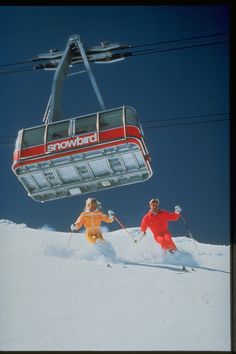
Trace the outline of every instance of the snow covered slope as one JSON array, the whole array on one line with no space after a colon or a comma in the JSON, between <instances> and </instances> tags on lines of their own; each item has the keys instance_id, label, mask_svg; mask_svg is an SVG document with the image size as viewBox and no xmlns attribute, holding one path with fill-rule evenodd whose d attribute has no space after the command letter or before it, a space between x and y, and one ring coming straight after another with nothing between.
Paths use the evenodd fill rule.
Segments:
<instances>
[{"instance_id":1,"label":"snow covered slope","mask_svg":"<svg viewBox=\"0 0 236 354\"><path fill-rule=\"evenodd\" d=\"M103 233L109 243L105 247L89 245L86 241L83 233L74 234L68 247L69 234L51 231L46 229L36 230L28 228L24 224L18 225L6 220L0 220L0 295L0 350L170 350L198 350L225 351L230 349L230 253L229 246L210 245L197 243L199 254L192 240L186 237L178 237L174 239L178 248L184 252L165 256L150 234L144 239L136 243L122 230ZM188 272L181 271L181 264L187 265ZM138 229L128 229L133 235ZM105 266L109 262L112 268Z\"/></svg>"}]
</instances>

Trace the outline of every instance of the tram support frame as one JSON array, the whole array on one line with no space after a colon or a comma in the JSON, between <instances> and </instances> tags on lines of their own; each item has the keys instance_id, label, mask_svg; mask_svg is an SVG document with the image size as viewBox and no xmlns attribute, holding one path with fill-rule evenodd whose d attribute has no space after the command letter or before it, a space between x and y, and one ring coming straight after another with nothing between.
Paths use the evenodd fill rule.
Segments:
<instances>
[{"instance_id":1,"label":"tram support frame","mask_svg":"<svg viewBox=\"0 0 236 354\"><path fill-rule=\"evenodd\" d=\"M93 73L82 42L79 35L70 36L63 54L54 75L52 86L52 90L46 109L43 119L44 124L49 124L61 120L62 115L61 104L61 97L64 81L67 75L70 66L72 62L73 52L74 48L77 48L79 50L82 57L85 68L83 72L87 72L92 85L102 110L106 109L105 105Z\"/></svg>"}]
</instances>

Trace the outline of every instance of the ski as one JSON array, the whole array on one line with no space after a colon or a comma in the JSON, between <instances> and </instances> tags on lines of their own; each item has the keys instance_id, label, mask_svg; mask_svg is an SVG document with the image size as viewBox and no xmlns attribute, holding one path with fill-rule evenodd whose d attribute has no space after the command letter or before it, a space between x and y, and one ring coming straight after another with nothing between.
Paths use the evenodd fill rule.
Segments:
<instances>
[{"instance_id":1,"label":"ski","mask_svg":"<svg viewBox=\"0 0 236 354\"><path fill-rule=\"evenodd\" d=\"M187 266L183 265L181 269L183 271L188 272L195 271L197 270L192 267L188 267L187 269Z\"/></svg>"},{"instance_id":2,"label":"ski","mask_svg":"<svg viewBox=\"0 0 236 354\"><path fill-rule=\"evenodd\" d=\"M184 255L188 256L189 254L189 253L179 248L175 249L177 250L172 250L170 249L164 250L164 257L168 256L166 255L171 255L171 257L173 257L175 253L179 253L181 255L186 256ZM183 271L189 272L191 271L195 271L197 270L193 267L189 266L187 267L184 263L183 265L179 264L179 266L183 267L180 269Z\"/></svg>"}]
</instances>

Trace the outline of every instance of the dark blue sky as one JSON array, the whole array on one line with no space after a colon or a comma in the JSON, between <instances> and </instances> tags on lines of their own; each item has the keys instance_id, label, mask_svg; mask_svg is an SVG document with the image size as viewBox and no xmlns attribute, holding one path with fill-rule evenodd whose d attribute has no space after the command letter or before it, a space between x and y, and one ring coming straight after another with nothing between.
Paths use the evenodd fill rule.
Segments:
<instances>
[{"instance_id":1,"label":"dark blue sky","mask_svg":"<svg viewBox=\"0 0 236 354\"><path fill-rule=\"evenodd\" d=\"M183 214L194 237L203 243L229 244L229 95L229 42L212 45L191 47L191 39L188 48L130 57L123 61L107 65L91 65L107 108L129 105L135 107L144 130L147 146L152 158L153 177L146 182L91 194L102 202L104 210L113 209L122 222L128 227L139 226L142 217L148 209L148 201L154 197L159 198L163 209L172 210L177 203L182 206ZM103 41L115 42L136 45L175 40L229 32L229 10L227 6L175 6L164 6L5 6L0 8L1 65L27 60L52 48L63 50L70 35L78 33L89 48ZM84 207L88 194L41 204L28 197L24 189L11 170L13 145L9 144L20 129L40 125L50 95L53 73L41 70L0 75L1 86L1 118L2 126L0 144L1 180L2 198L0 218L26 224L30 227L39 228L47 224L58 231L67 231ZM100 108L87 75L69 77L65 82L62 101L65 118L94 112ZM187 234L182 220L169 224L174 237ZM119 224L108 225L110 230L119 229ZM0 71L13 70L14 67L0 67Z\"/></svg>"}]
</instances>

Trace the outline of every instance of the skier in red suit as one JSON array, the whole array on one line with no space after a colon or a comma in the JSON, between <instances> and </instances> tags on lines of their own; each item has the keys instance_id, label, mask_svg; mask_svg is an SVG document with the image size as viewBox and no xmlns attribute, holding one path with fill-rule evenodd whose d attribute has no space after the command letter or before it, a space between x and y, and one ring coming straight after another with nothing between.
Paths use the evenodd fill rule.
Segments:
<instances>
[{"instance_id":1,"label":"skier in red suit","mask_svg":"<svg viewBox=\"0 0 236 354\"><path fill-rule=\"evenodd\" d=\"M181 210L180 206L176 206L174 212L170 212L165 210L159 209L160 200L156 199L151 199L150 203L149 201L150 208L149 212L143 217L141 224L141 231L145 236L147 228L149 228L153 235L156 242L159 243L163 250L173 253L177 248L174 242L173 242L171 233L168 229L168 221L175 221L179 219Z\"/></svg>"}]
</instances>

